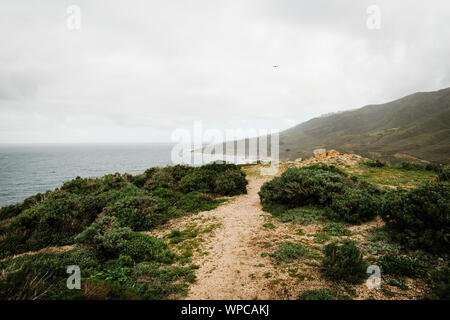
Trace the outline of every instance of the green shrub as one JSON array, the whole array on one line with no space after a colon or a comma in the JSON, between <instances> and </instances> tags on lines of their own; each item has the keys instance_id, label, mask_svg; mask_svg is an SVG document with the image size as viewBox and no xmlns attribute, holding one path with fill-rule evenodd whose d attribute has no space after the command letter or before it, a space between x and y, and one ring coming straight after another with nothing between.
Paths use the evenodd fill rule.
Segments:
<instances>
[{"instance_id":1,"label":"green shrub","mask_svg":"<svg viewBox=\"0 0 450 320\"><path fill-rule=\"evenodd\" d=\"M309 250L300 244L296 243L289 242L286 242L279 244L278 249L275 253L271 255L272 257L276 259L287 263L294 259L298 259L300 257L308 254Z\"/></svg>"},{"instance_id":2,"label":"green shrub","mask_svg":"<svg viewBox=\"0 0 450 320\"><path fill-rule=\"evenodd\" d=\"M189 238L194 238L197 236L197 232L188 230L184 231L174 230L172 230L170 234L168 236L170 239L170 243L174 244L179 243Z\"/></svg>"},{"instance_id":3,"label":"green shrub","mask_svg":"<svg viewBox=\"0 0 450 320\"><path fill-rule=\"evenodd\" d=\"M381 268L383 273L414 278L419 278L425 276L426 272L426 268L416 260L399 255L385 255L379 259L379 264Z\"/></svg>"},{"instance_id":4,"label":"green shrub","mask_svg":"<svg viewBox=\"0 0 450 320\"><path fill-rule=\"evenodd\" d=\"M129 256L136 262L147 261L154 261L164 263L169 263L173 262L175 256L169 249L165 243L159 239L142 234L138 233L132 233L129 241L125 241L123 249L120 253Z\"/></svg>"},{"instance_id":5,"label":"green shrub","mask_svg":"<svg viewBox=\"0 0 450 320\"><path fill-rule=\"evenodd\" d=\"M40 254L23 256L0 264L0 299L114 299L166 299L170 296L186 293L187 283L193 281L195 277L191 268L166 266L156 262L144 262L136 264L130 256L121 254L118 258L110 260L98 260L96 253L92 248L85 247L60 254ZM81 270L81 290L68 290L66 286L67 275L66 271L68 265L78 265ZM142 252L137 252L138 256L142 256Z\"/></svg>"},{"instance_id":6,"label":"green shrub","mask_svg":"<svg viewBox=\"0 0 450 320\"><path fill-rule=\"evenodd\" d=\"M447 265L437 269L433 271L431 275L430 284L430 290L428 294L428 298L435 300L450 300L450 269Z\"/></svg>"},{"instance_id":7,"label":"green shrub","mask_svg":"<svg viewBox=\"0 0 450 320\"><path fill-rule=\"evenodd\" d=\"M120 224L115 217L105 216L95 222L76 237L77 242L91 247L95 249L99 256L106 260L109 259L115 259L122 255L130 256L136 263L144 260L168 263L172 261L174 256L162 241L136 232L132 232L130 228L120 227Z\"/></svg>"},{"instance_id":8,"label":"green shrub","mask_svg":"<svg viewBox=\"0 0 450 320\"><path fill-rule=\"evenodd\" d=\"M359 248L355 246L353 242L349 241L345 241L341 246L334 243L329 244L324 247L324 256L322 262L322 271L325 277L332 280L343 280L352 283L360 283L366 276L367 263L363 258L362 254Z\"/></svg>"},{"instance_id":9,"label":"green shrub","mask_svg":"<svg viewBox=\"0 0 450 320\"><path fill-rule=\"evenodd\" d=\"M176 182L170 171L164 168L157 168L156 170L146 182L144 186L146 190L152 191L158 188L163 188L172 189L176 186Z\"/></svg>"},{"instance_id":10,"label":"green shrub","mask_svg":"<svg viewBox=\"0 0 450 320\"><path fill-rule=\"evenodd\" d=\"M74 238L79 244L83 244L93 248L105 259L112 259L118 257L125 247L126 242L130 241L133 233L130 228L125 227L121 227L116 217L106 216L96 221L82 232Z\"/></svg>"},{"instance_id":11,"label":"green shrub","mask_svg":"<svg viewBox=\"0 0 450 320\"><path fill-rule=\"evenodd\" d=\"M351 300L350 296L340 294L337 291L326 288L322 289L309 290L302 292L302 293L299 298L301 300Z\"/></svg>"},{"instance_id":12,"label":"green shrub","mask_svg":"<svg viewBox=\"0 0 450 320\"><path fill-rule=\"evenodd\" d=\"M143 188L147 180L147 177L143 174L141 175L131 176L130 178L130 182L139 188Z\"/></svg>"},{"instance_id":13,"label":"green shrub","mask_svg":"<svg viewBox=\"0 0 450 320\"><path fill-rule=\"evenodd\" d=\"M347 176L347 172L346 174L344 171L337 167L333 165L329 165L320 163L321 164L314 164L307 167L305 168L312 170L320 170L327 171L338 174L343 176Z\"/></svg>"},{"instance_id":14,"label":"green shrub","mask_svg":"<svg viewBox=\"0 0 450 320\"><path fill-rule=\"evenodd\" d=\"M0 220L2 220L14 217L18 215L23 211L35 205L44 199L45 195L40 193L38 194L27 198L21 203L15 204L3 207L0 208Z\"/></svg>"},{"instance_id":15,"label":"green shrub","mask_svg":"<svg viewBox=\"0 0 450 320\"><path fill-rule=\"evenodd\" d=\"M245 173L242 171L238 171L236 170L232 171L228 170L218 175L215 181L214 193L225 196L232 196L240 194L248 193L246 189L248 182L245 177Z\"/></svg>"},{"instance_id":16,"label":"green shrub","mask_svg":"<svg viewBox=\"0 0 450 320\"><path fill-rule=\"evenodd\" d=\"M73 236L80 232L93 221L107 203L107 198L101 196L91 195L82 195L72 194L59 190L54 192L46 199L19 214L14 220L12 220L9 227L10 235L20 235L22 242L22 246L17 248L14 253L19 253L25 250L38 250L44 247L55 245L65 245L73 242Z\"/></svg>"},{"instance_id":17,"label":"green shrub","mask_svg":"<svg viewBox=\"0 0 450 320\"><path fill-rule=\"evenodd\" d=\"M438 176L438 180L441 182L446 182L450 181L450 168L445 168L440 172Z\"/></svg>"},{"instance_id":18,"label":"green shrub","mask_svg":"<svg viewBox=\"0 0 450 320\"><path fill-rule=\"evenodd\" d=\"M186 293L186 283L195 279L191 268L171 267L164 265L175 261L175 256L161 240L131 231L148 230L188 211L210 210L223 201L214 197L220 195L234 195L246 192L247 181L239 166L213 163L202 167L175 166L162 168L151 168L138 176L116 174L108 175L101 178L76 178L63 184L61 188L28 198L22 203L0 209L0 259L24 252L54 245L79 244L76 249L60 254L37 254L8 260L0 265L0 299L125 299L129 298L160 299ZM82 267L84 290L68 291L65 284L67 278L66 267L73 264ZM181 237L193 237L195 232L183 231ZM30 286L29 278L38 281Z\"/></svg>"},{"instance_id":19,"label":"green shrub","mask_svg":"<svg viewBox=\"0 0 450 320\"><path fill-rule=\"evenodd\" d=\"M105 207L104 211L105 215L116 216L121 226L125 227L129 227L135 231L140 231L149 230L154 227L164 223L170 218L169 203L163 199L156 197L144 196L146 197L127 197L119 200Z\"/></svg>"},{"instance_id":20,"label":"green shrub","mask_svg":"<svg viewBox=\"0 0 450 320\"><path fill-rule=\"evenodd\" d=\"M272 208L270 211L275 215L279 217L280 221L285 222L297 222L303 224L308 224L317 222L325 219L324 211L322 209L310 206L308 207L301 207L290 209L286 211L284 209L279 213L273 213L275 212Z\"/></svg>"},{"instance_id":21,"label":"green shrub","mask_svg":"<svg viewBox=\"0 0 450 320\"><path fill-rule=\"evenodd\" d=\"M328 218L332 220L341 221L353 224L360 224L360 223L372 220L379 212L380 208L380 197L375 193L373 193L366 189L351 189L349 188L345 190L343 194L336 195L332 200L331 204L327 207L326 214Z\"/></svg>"},{"instance_id":22,"label":"green shrub","mask_svg":"<svg viewBox=\"0 0 450 320\"><path fill-rule=\"evenodd\" d=\"M425 170L426 167L424 165L416 163L408 162L403 162L400 164L400 168L404 170L411 171L415 170L418 171Z\"/></svg>"},{"instance_id":23,"label":"green shrub","mask_svg":"<svg viewBox=\"0 0 450 320\"><path fill-rule=\"evenodd\" d=\"M328 233L333 236L348 236L352 233L347 229L342 225L342 224L334 222L329 222L331 223L326 223L322 230L324 232Z\"/></svg>"},{"instance_id":24,"label":"green shrub","mask_svg":"<svg viewBox=\"0 0 450 320\"><path fill-rule=\"evenodd\" d=\"M437 183L435 184L428 184L410 191L402 191L390 192L385 199L382 208L381 215L392 238L406 246L415 249L421 249L435 253L448 253L450 247L449 243L450 217L450 184L448 183Z\"/></svg>"},{"instance_id":25,"label":"green shrub","mask_svg":"<svg viewBox=\"0 0 450 320\"><path fill-rule=\"evenodd\" d=\"M328 242L331 238L329 234L323 232L319 232L319 233L314 234L314 242L317 243L322 244Z\"/></svg>"},{"instance_id":26,"label":"green shrub","mask_svg":"<svg viewBox=\"0 0 450 320\"><path fill-rule=\"evenodd\" d=\"M211 210L217 207L217 206L221 201L215 199L211 196L207 194L202 193L195 191L186 194L181 196L177 203L177 207L183 210L190 212L195 212L202 211Z\"/></svg>"},{"instance_id":27,"label":"green shrub","mask_svg":"<svg viewBox=\"0 0 450 320\"><path fill-rule=\"evenodd\" d=\"M387 163L379 160L380 159L373 159L375 160L371 160L363 161L362 164L368 167L382 168L387 167Z\"/></svg>"},{"instance_id":28,"label":"green shrub","mask_svg":"<svg viewBox=\"0 0 450 320\"><path fill-rule=\"evenodd\" d=\"M259 193L260 199L264 210L269 211L283 218L283 213L293 208L308 206L317 206L326 209L325 214L329 219L357 224L372 219L378 214L380 206L380 199L383 192L375 186L366 182L350 178L341 173L339 169L332 167L315 165L310 167L294 168L287 169L281 176L263 184Z\"/></svg>"},{"instance_id":29,"label":"green shrub","mask_svg":"<svg viewBox=\"0 0 450 320\"><path fill-rule=\"evenodd\" d=\"M261 203L265 206L273 204L280 204L285 205L291 208L308 205L317 205L330 203L332 198L333 193L340 193L344 188L343 182L344 176L320 169L314 169L307 167L302 168L290 168L283 172L281 176L263 184L259 192Z\"/></svg>"}]
</instances>

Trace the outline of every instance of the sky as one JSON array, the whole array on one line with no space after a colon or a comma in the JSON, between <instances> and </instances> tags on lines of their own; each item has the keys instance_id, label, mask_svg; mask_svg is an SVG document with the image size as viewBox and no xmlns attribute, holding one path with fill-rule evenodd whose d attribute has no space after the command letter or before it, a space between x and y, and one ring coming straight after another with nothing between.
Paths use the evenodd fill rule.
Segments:
<instances>
[{"instance_id":1,"label":"sky","mask_svg":"<svg viewBox=\"0 0 450 320\"><path fill-rule=\"evenodd\" d=\"M418 91L432 91L450 87L450 2L443 0L424 1L418 0L319 0L311 1L289 0L176 0L165 1L144 0L1 0L0 5L0 143L170 142L174 130L191 128L200 121L205 129L275 129L282 130L321 115L390 101ZM79 15L67 9L72 5L80 9Z\"/></svg>"}]
</instances>

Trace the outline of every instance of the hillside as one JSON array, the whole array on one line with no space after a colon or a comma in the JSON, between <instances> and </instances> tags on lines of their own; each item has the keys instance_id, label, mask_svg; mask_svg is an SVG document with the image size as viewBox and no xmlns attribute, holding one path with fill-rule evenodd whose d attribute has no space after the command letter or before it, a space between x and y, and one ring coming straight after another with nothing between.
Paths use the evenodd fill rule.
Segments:
<instances>
[{"instance_id":1,"label":"hillside","mask_svg":"<svg viewBox=\"0 0 450 320\"><path fill-rule=\"evenodd\" d=\"M377 105L370 105L354 110L312 119L280 133L280 156L282 160L310 157L314 149L320 148L333 149L342 152L359 154L363 156L388 160L392 162L417 159L434 162L450 163L450 87L434 92L419 92L388 103Z\"/></svg>"},{"instance_id":2,"label":"hillside","mask_svg":"<svg viewBox=\"0 0 450 320\"><path fill-rule=\"evenodd\" d=\"M135 176L115 174L95 179L75 179L44 195L37 195L20 204L0 208L0 300L9 299L275 299L338 300L347 299L448 299L448 248L443 231L448 231L448 204L441 199L447 199L450 189L442 174L422 168L412 170L385 164L381 167L357 155L328 152L327 156L281 163L279 172L273 176L260 175L266 163L240 166L212 164L196 168L180 166L148 169L144 174ZM424 208L414 220L408 213L408 231L422 230L406 235L391 228L397 219L384 215L381 207L399 199L410 204L405 209L417 207L407 199L412 195L420 195ZM383 267L383 277L380 290L373 290L366 285L367 276L366 267L369 263ZM78 265L82 271L79 290L68 290L67 285L67 265ZM334 264L345 264L338 270L327 259L330 247L339 255ZM324 194L334 193L327 204ZM434 207L428 201L428 194L433 195ZM277 202L284 199L289 201L289 206ZM322 205L313 202L320 195ZM334 270L331 279L325 270ZM412 190L410 194L396 188ZM397 211L404 207L395 205ZM336 279L335 270L340 271ZM301 197L301 204L295 202Z\"/></svg>"}]
</instances>

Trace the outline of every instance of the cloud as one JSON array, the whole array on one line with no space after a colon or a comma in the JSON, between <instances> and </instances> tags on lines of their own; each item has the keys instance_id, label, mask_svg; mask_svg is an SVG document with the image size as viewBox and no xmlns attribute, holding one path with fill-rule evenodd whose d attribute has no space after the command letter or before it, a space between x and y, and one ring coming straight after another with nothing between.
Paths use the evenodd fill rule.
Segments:
<instances>
[{"instance_id":1,"label":"cloud","mask_svg":"<svg viewBox=\"0 0 450 320\"><path fill-rule=\"evenodd\" d=\"M401 0L355 1L238 0L220 1L203 0L159 2L139 0L132 3L117 0L99 1L78 0L70 3L81 7L81 30L69 30L66 25L68 2L51 0L40 3L5 0L0 3L0 36L2 43L0 54L0 142L85 142L168 141L174 128L190 128L195 120L202 120L206 127L222 129L236 127L283 129L321 114L359 107L368 104L386 102L417 91L428 91L450 86L450 45L448 41L450 5L444 0L430 2ZM375 3L381 8L381 30L369 30L366 25L367 7Z\"/></svg>"}]
</instances>

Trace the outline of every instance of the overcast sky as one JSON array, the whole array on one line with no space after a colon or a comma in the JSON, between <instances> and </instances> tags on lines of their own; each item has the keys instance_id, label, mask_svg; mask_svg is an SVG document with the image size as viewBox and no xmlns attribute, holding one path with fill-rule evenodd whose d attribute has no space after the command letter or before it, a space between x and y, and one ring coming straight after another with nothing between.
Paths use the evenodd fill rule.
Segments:
<instances>
[{"instance_id":1,"label":"overcast sky","mask_svg":"<svg viewBox=\"0 0 450 320\"><path fill-rule=\"evenodd\" d=\"M419 91L431 91L450 86L450 4L448 0L417 1L405 0L302 1L298 0L172 0L165 1L58 0L1 0L0 8L0 143L69 142L168 142L175 128L192 128L193 122L200 119L206 128L249 128L284 129L322 114L356 108L369 104L386 102ZM73 4L81 8L81 30L70 30L67 25L67 7ZM381 29L369 29L367 7L376 4L381 10Z\"/></svg>"}]
</instances>

